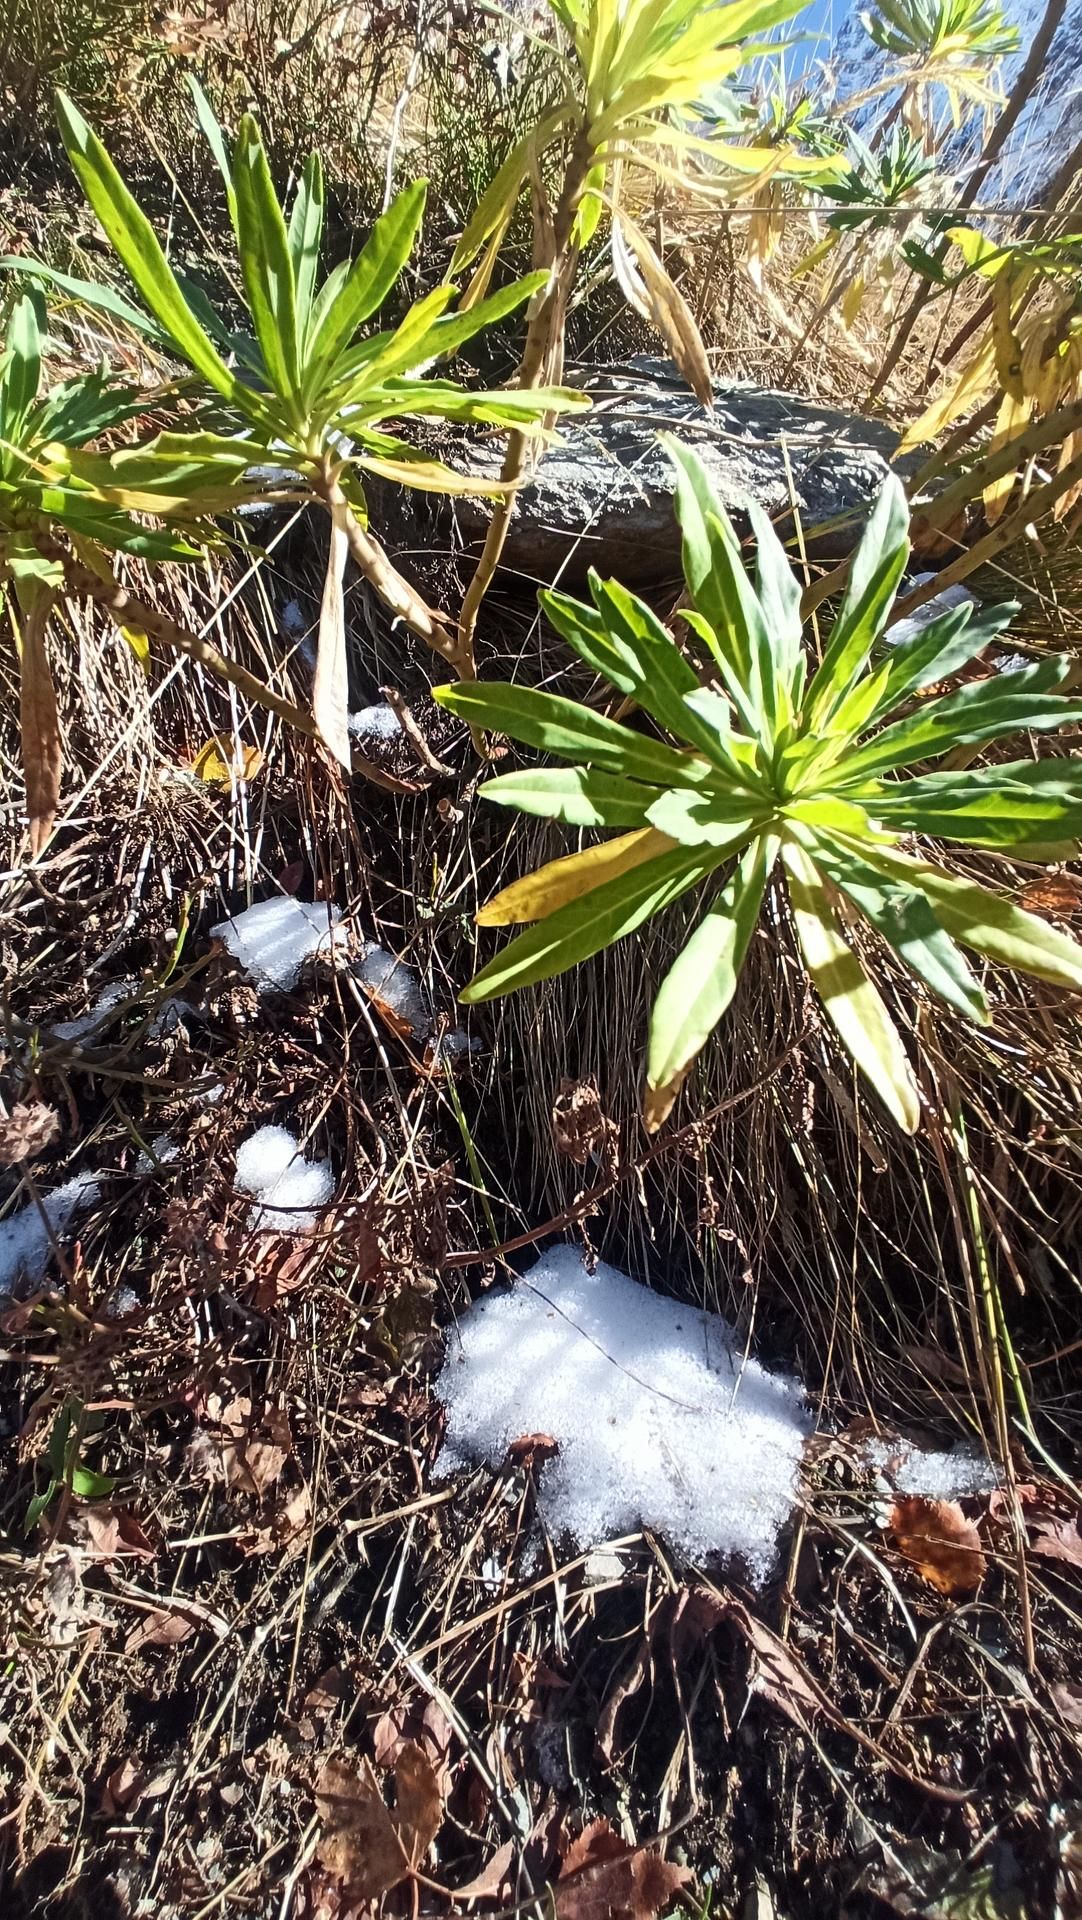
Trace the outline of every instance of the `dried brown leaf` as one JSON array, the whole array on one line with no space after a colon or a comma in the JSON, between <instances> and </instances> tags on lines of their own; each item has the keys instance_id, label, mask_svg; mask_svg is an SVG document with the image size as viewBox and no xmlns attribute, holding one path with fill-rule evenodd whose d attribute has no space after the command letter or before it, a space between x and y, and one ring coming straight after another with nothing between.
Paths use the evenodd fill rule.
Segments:
<instances>
[{"instance_id":1,"label":"dried brown leaf","mask_svg":"<svg viewBox=\"0 0 1082 1920\"><path fill-rule=\"evenodd\" d=\"M1082 909L1082 884L1067 874L1047 875L1027 885L1021 893L1021 903L1024 908L1057 917L1068 918L1078 914Z\"/></svg>"},{"instance_id":2,"label":"dried brown leaf","mask_svg":"<svg viewBox=\"0 0 1082 1920\"><path fill-rule=\"evenodd\" d=\"M630 305L654 326L668 345L674 363L705 409L712 409L714 400L712 379L706 351L692 311L644 233L621 211L611 221L612 260L617 279Z\"/></svg>"},{"instance_id":3,"label":"dried brown leaf","mask_svg":"<svg viewBox=\"0 0 1082 1920\"><path fill-rule=\"evenodd\" d=\"M596 1156L606 1169L614 1162L619 1135L617 1124L604 1112L596 1080L590 1076L577 1080L564 1078L553 1103L552 1122L554 1142L557 1150L579 1165L585 1165L591 1156Z\"/></svg>"},{"instance_id":4,"label":"dried brown leaf","mask_svg":"<svg viewBox=\"0 0 1082 1920\"><path fill-rule=\"evenodd\" d=\"M588 1827L569 1849L561 1865L560 1876L552 1890L553 1903L558 1920L652 1920L692 1879L688 1870L665 1861L653 1848L630 1849L602 1818Z\"/></svg>"},{"instance_id":5,"label":"dried brown leaf","mask_svg":"<svg viewBox=\"0 0 1082 1920\"><path fill-rule=\"evenodd\" d=\"M511 1897L511 1875L516 1849L515 1841L508 1841L501 1846L477 1876L463 1887L456 1889L456 1902L463 1902L469 1899L497 1899L504 1901Z\"/></svg>"},{"instance_id":6,"label":"dried brown leaf","mask_svg":"<svg viewBox=\"0 0 1082 1920\"><path fill-rule=\"evenodd\" d=\"M85 1530L89 1559L107 1562L127 1555L143 1560L154 1560L158 1551L147 1537L141 1525L128 1510L121 1508L87 1507L80 1516Z\"/></svg>"},{"instance_id":7,"label":"dried brown leaf","mask_svg":"<svg viewBox=\"0 0 1082 1920\"><path fill-rule=\"evenodd\" d=\"M1060 1682L1052 1685L1050 1690L1054 1702L1066 1725L1076 1732L1082 1733L1082 1686L1072 1683Z\"/></svg>"},{"instance_id":8,"label":"dried brown leaf","mask_svg":"<svg viewBox=\"0 0 1082 1920\"><path fill-rule=\"evenodd\" d=\"M351 746L348 728L348 684L344 592L344 572L349 549L346 502L340 498L330 503L331 534L321 611L313 692L313 714L321 739L334 756L347 770L351 769Z\"/></svg>"},{"instance_id":9,"label":"dried brown leaf","mask_svg":"<svg viewBox=\"0 0 1082 1920\"><path fill-rule=\"evenodd\" d=\"M930 1500L919 1496L907 1496L896 1501L891 1510L887 1526L897 1548L927 1582L949 1597L959 1597L976 1591L986 1571L986 1563L976 1525L966 1518L958 1502Z\"/></svg>"},{"instance_id":10,"label":"dried brown leaf","mask_svg":"<svg viewBox=\"0 0 1082 1920\"><path fill-rule=\"evenodd\" d=\"M149 1646L160 1647L173 1647L188 1639L194 1631L194 1621L180 1613L154 1610L147 1613L129 1634L125 1644L125 1652L131 1654Z\"/></svg>"},{"instance_id":11,"label":"dried brown leaf","mask_svg":"<svg viewBox=\"0 0 1082 1920\"><path fill-rule=\"evenodd\" d=\"M62 768L62 747L55 689L45 645L45 632L52 604L52 594L42 592L22 618L20 629L20 725L31 855L35 857L42 851L50 836L58 808Z\"/></svg>"},{"instance_id":12,"label":"dried brown leaf","mask_svg":"<svg viewBox=\"0 0 1082 1920\"><path fill-rule=\"evenodd\" d=\"M1032 1550L1037 1554L1076 1567L1082 1567L1082 1533L1079 1528L1079 1514L1065 1515L1048 1512L1027 1517L1032 1528L1031 1541Z\"/></svg>"},{"instance_id":13,"label":"dried brown leaf","mask_svg":"<svg viewBox=\"0 0 1082 1920\"><path fill-rule=\"evenodd\" d=\"M323 1829L315 1854L319 1862L351 1899L371 1899L392 1888L406 1875L408 1863L370 1762L332 1757L326 1761L316 1782L315 1797Z\"/></svg>"},{"instance_id":14,"label":"dried brown leaf","mask_svg":"<svg viewBox=\"0 0 1082 1920\"><path fill-rule=\"evenodd\" d=\"M527 1463L535 1465L555 1456L559 1450L559 1445L553 1436L542 1433L527 1433L510 1442L508 1449L508 1459L515 1464Z\"/></svg>"},{"instance_id":15,"label":"dried brown leaf","mask_svg":"<svg viewBox=\"0 0 1082 1920\"><path fill-rule=\"evenodd\" d=\"M416 1743L408 1742L403 1748L395 1764L396 1798L395 1822L404 1852L411 1868L417 1867L425 1857L440 1827L443 1809L441 1792L435 1769L426 1755Z\"/></svg>"},{"instance_id":16,"label":"dried brown leaf","mask_svg":"<svg viewBox=\"0 0 1082 1920\"><path fill-rule=\"evenodd\" d=\"M9 1114L0 1116L0 1166L11 1166L21 1161L34 1159L58 1136L60 1129L59 1117L53 1109L39 1101L14 1104Z\"/></svg>"}]
</instances>

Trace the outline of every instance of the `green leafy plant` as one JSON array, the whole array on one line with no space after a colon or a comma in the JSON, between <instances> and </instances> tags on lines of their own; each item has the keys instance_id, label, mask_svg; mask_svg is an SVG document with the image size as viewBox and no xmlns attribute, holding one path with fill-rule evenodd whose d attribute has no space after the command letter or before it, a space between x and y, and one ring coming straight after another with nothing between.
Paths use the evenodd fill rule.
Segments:
<instances>
[{"instance_id":1,"label":"green leafy plant","mask_svg":"<svg viewBox=\"0 0 1082 1920\"><path fill-rule=\"evenodd\" d=\"M197 560L204 548L173 531L146 524L145 515L171 516L179 501L190 524L243 498L247 453L236 441L211 434L160 435L146 445L112 457L86 455L87 444L133 420L145 402L130 388L97 373L65 381L51 389L43 385L43 353L47 343L45 305L37 292L27 292L15 301L0 359L0 590L10 590L20 669L20 717L32 853L40 851L51 830L60 789L61 749L55 688L46 648L46 627L59 594L115 600L120 625L137 650L144 644L147 624L170 626L123 597L111 573L112 555L125 554L151 562ZM94 481L104 468L112 483L102 489ZM251 688L259 685L237 669L232 675ZM287 717L295 717L288 702L281 702Z\"/></svg>"},{"instance_id":2,"label":"green leafy plant","mask_svg":"<svg viewBox=\"0 0 1082 1920\"><path fill-rule=\"evenodd\" d=\"M89 1500L109 1497L117 1484L115 1478L91 1470L81 1463L81 1452L88 1436L87 1415L82 1402L76 1396L69 1396L58 1412L50 1433L46 1456L48 1475L45 1486L29 1502L23 1532L29 1535L52 1504L66 1490L77 1498Z\"/></svg>"},{"instance_id":3,"label":"green leafy plant","mask_svg":"<svg viewBox=\"0 0 1082 1920\"><path fill-rule=\"evenodd\" d=\"M731 192L733 180L787 174L816 177L836 163L799 155L790 146L750 147L706 136L691 123L701 119L700 103L760 49L750 39L796 13L799 0L731 0L731 4L702 7L697 0L549 0L566 40L555 66L552 102L516 145L486 190L455 251L452 274L481 257L467 299L486 288L520 195L529 182L534 196L535 256L549 271L545 294L532 305L518 386L533 389L562 376L566 315L581 251L606 218L611 222L613 267L626 298L662 335L678 366L705 406L713 405L710 365L691 310L647 236L629 214L628 170L645 169L652 187L668 181L705 194ZM510 436L502 476L508 494L495 506L482 555L465 597L459 628L460 650L470 652L479 609L499 563L513 510L513 494L525 471L529 444L517 431ZM544 162L556 165L560 192L551 205L544 183Z\"/></svg>"},{"instance_id":4,"label":"green leafy plant","mask_svg":"<svg viewBox=\"0 0 1082 1920\"><path fill-rule=\"evenodd\" d=\"M998 61L1019 48L1020 33L995 0L877 0L874 11L860 12L860 21L877 46L902 61L902 69L866 91L860 98L903 88L896 109L916 136L930 140L934 134L928 90L938 84L946 94L952 125L960 128L968 105L994 110L1001 102L997 81Z\"/></svg>"},{"instance_id":5,"label":"green leafy plant","mask_svg":"<svg viewBox=\"0 0 1082 1920\"><path fill-rule=\"evenodd\" d=\"M841 1040L901 1127L915 1131L920 1113L916 1080L867 961L849 941L851 925L877 936L927 989L974 1022L989 1021L988 1000L961 947L1074 990L1082 989L1082 946L1010 901L900 844L914 834L1039 860L1067 858L1082 830L1082 767L1071 759L1018 760L984 769L908 770L1025 730L1054 728L1082 719L1082 702L1059 694L1069 663L1057 658L920 698L956 673L1008 625L1014 606L957 607L876 656L908 554L908 509L900 483L889 477L871 515L822 659L811 670L802 637L799 588L769 520L750 502L758 555L754 581L745 571L738 540L700 460L671 439L689 606L682 616L702 650L702 674L643 602L616 583L591 577L592 606L551 591L539 596L551 623L580 657L678 744L623 724L569 699L518 686L444 686L436 697L454 713L578 765L507 773L480 789L489 800L581 828L620 828L620 835L547 865L497 894L477 916L482 926L535 922L480 969L462 998L482 1002L557 974L618 940L693 887L708 892L705 914L658 991L650 1022L645 1116L652 1128L663 1121L693 1061L732 999L769 882L780 876L809 975Z\"/></svg>"},{"instance_id":6,"label":"green leafy plant","mask_svg":"<svg viewBox=\"0 0 1082 1920\"><path fill-rule=\"evenodd\" d=\"M249 467L286 464L294 477L285 490L321 501L330 515L332 532L320 630L313 709L320 736L345 766L350 764L342 581L348 553L395 613L462 672L472 673L472 657L461 656L449 626L397 572L368 528L362 475L371 471L401 484L447 492L500 492L463 478L387 429L387 421L440 418L538 434L551 416L588 404L583 396L560 389L471 391L453 380L423 377L424 370L540 291L547 275L534 273L463 312L447 313L457 289L443 284L413 304L397 327L357 340L358 331L385 302L409 258L422 220L427 186L422 181L405 188L376 222L361 252L319 281L324 209L322 169L316 153L306 163L287 220L274 188L266 152L254 119L243 117L231 159L208 105L199 95L200 117L223 176L252 332L239 336L226 328L201 291L181 284L155 234L99 139L63 94L57 108L65 148L92 207L169 348L189 366L218 414L244 436L226 443L221 458L231 468L241 446ZM112 462L72 457L71 471L110 495ZM117 501L131 505L125 488L116 486Z\"/></svg>"}]
</instances>

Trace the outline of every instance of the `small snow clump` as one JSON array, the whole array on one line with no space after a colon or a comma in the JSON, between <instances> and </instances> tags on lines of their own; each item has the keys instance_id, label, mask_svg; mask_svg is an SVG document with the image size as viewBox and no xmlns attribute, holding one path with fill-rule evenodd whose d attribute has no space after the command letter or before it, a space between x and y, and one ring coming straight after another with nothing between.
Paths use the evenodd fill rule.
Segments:
<instances>
[{"instance_id":1,"label":"small snow clump","mask_svg":"<svg viewBox=\"0 0 1082 1920\"><path fill-rule=\"evenodd\" d=\"M249 1227L254 1232L305 1233L317 1225L318 1213L332 1198L335 1182L329 1160L304 1160L298 1139L285 1127L270 1125L260 1128L237 1148L234 1184L239 1191L255 1196L258 1203L249 1211Z\"/></svg>"},{"instance_id":2,"label":"small snow clump","mask_svg":"<svg viewBox=\"0 0 1082 1920\"><path fill-rule=\"evenodd\" d=\"M105 986L93 1006L84 1014L65 1021L53 1022L49 1029L54 1037L69 1041L79 1041L96 1030L104 1021L106 1017L120 1002L133 993L138 983L133 979L124 979Z\"/></svg>"},{"instance_id":3,"label":"small snow clump","mask_svg":"<svg viewBox=\"0 0 1082 1920\"><path fill-rule=\"evenodd\" d=\"M999 1486L1001 1477L995 1465L987 1459L961 1448L951 1451L926 1451L911 1442L880 1437L868 1444L867 1455L870 1465L884 1474L898 1494L935 1500L952 1500L987 1493Z\"/></svg>"},{"instance_id":4,"label":"small snow clump","mask_svg":"<svg viewBox=\"0 0 1082 1920\"><path fill-rule=\"evenodd\" d=\"M482 1296L458 1321L436 1389L447 1411L446 1444L436 1464L436 1476L445 1478L472 1460L500 1467L513 1440L531 1432L554 1437L559 1451L538 1469L538 1507L548 1530L589 1548L647 1525L690 1559L738 1558L757 1584L766 1578L775 1563L778 1535L792 1513L803 1446L811 1424L798 1383L769 1373L744 1355L734 1330L718 1316L662 1297L604 1263L589 1274L577 1249L561 1244L550 1249L513 1288Z\"/></svg>"},{"instance_id":5,"label":"small snow clump","mask_svg":"<svg viewBox=\"0 0 1082 1920\"><path fill-rule=\"evenodd\" d=\"M403 731L399 717L388 703L381 703L358 710L348 716L347 729L352 736L360 738L388 740L397 738Z\"/></svg>"},{"instance_id":6,"label":"small snow clump","mask_svg":"<svg viewBox=\"0 0 1082 1920\"><path fill-rule=\"evenodd\" d=\"M431 1028L431 1018L426 999L415 971L375 943L368 943L356 967L357 977L370 993L378 998L414 1035L424 1036Z\"/></svg>"},{"instance_id":7,"label":"small snow clump","mask_svg":"<svg viewBox=\"0 0 1082 1920\"><path fill-rule=\"evenodd\" d=\"M254 905L211 928L211 937L220 940L239 964L261 987L272 987L284 991L293 988L306 961L316 953L334 951L345 936L336 930L341 919L340 909L326 902L304 903L289 895L281 895Z\"/></svg>"},{"instance_id":8,"label":"small snow clump","mask_svg":"<svg viewBox=\"0 0 1082 1920\"><path fill-rule=\"evenodd\" d=\"M0 1223L0 1296L10 1295L20 1281L34 1285L44 1276L52 1248L50 1237L37 1206L32 1200L15 1215ZM100 1184L94 1176L83 1172L41 1200L54 1238L62 1238L76 1213L94 1205L100 1196Z\"/></svg>"}]
</instances>

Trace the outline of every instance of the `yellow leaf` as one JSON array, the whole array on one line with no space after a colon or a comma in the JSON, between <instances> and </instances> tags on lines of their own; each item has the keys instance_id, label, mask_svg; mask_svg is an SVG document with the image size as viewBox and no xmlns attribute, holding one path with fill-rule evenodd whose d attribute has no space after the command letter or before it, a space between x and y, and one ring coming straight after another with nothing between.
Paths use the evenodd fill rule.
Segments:
<instances>
[{"instance_id":1,"label":"yellow leaf","mask_svg":"<svg viewBox=\"0 0 1082 1920\"><path fill-rule=\"evenodd\" d=\"M494 926L528 923L545 919L561 907L642 864L672 850L677 843L651 827L637 830L549 863L497 893L476 915L477 925Z\"/></svg>"},{"instance_id":2,"label":"yellow leaf","mask_svg":"<svg viewBox=\"0 0 1082 1920\"><path fill-rule=\"evenodd\" d=\"M145 632L132 627L120 626L118 630L134 655L144 673L149 672L150 658L150 646L148 637Z\"/></svg>"},{"instance_id":3,"label":"yellow leaf","mask_svg":"<svg viewBox=\"0 0 1082 1920\"><path fill-rule=\"evenodd\" d=\"M263 753L253 745L243 745L227 734L215 734L204 742L192 759L192 770L205 784L227 786L241 780L249 781L257 775L263 765Z\"/></svg>"},{"instance_id":4,"label":"yellow leaf","mask_svg":"<svg viewBox=\"0 0 1082 1920\"><path fill-rule=\"evenodd\" d=\"M1006 447L1026 429L1032 412L1032 401L1026 397L1016 398L1010 393L1005 393L1000 408L994 432L989 445L989 455L994 454ZM1014 486L1017 471L1017 466L988 484L983 496L986 519L991 526L1002 516Z\"/></svg>"},{"instance_id":5,"label":"yellow leaf","mask_svg":"<svg viewBox=\"0 0 1082 1920\"><path fill-rule=\"evenodd\" d=\"M789 892L799 944L809 973L829 1018L848 1052L900 1126L908 1133L916 1132L921 1120L918 1089L899 1035L878 992L857 957L843 939L831 906L829 892L808 853L791 841L783 847L783 859L788 872Z\"/></svg>"},{"instance_id":6,"label":"yellow leaf","mask_svg":"<svg viewBox=\"0 0 1082 1920\"><path fill-rule=\"evenodd\" d=\"M865 281L862 275L858 274L851 283L842 301L840 311L843 323L847 330L851 330L858 318L865 294Z\"/></svg>"},{"instance_id":7,"label":"yellow leaf","mask_svg":"<svg viewBox=\"0 0 1082 1920\"><path fill-rule=\"evenodd\" d=\"M995 372L994 348L988 337L983 342L953 388L944 396L933 402L914 424L907 429L899 444L898 453L903 454L937 436L985 395L994 382Z\"/></svg>"},{"instance_id":8,"label":"yellow leaf","mask_svg":"<svg viewBox=\"0 0 1082 1920\"><path fill-rule=\"evenodd\" d=\"M1010 273L1001 273L996 278L993 290L993 312L992 331L996 370L1004 393L1019 402L1024 394L1022 379L1022 349L1013 325L1012 310L1015 293L1014 281Z\"/></svg>"}]
</instances>

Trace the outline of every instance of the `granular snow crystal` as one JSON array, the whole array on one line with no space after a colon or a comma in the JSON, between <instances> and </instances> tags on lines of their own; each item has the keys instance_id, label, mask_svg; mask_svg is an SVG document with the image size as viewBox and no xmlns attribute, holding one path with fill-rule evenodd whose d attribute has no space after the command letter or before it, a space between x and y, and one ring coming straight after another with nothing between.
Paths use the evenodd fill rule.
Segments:
<instances>
[{"instance_id":1,"label":"granular snow crystal","mask_svg":"<svg viewBox=\"0 0 1082 1920\"><path fill-rule=\"evenodd\" d=\"M0 1297L10 1294L20 1281L31 1287L44 1277L52 1246L50 1236L37 1205L32 1200L17 1213L0 1223ZM54 1239L62 1239L75 1214L94 1205L100 1196L100 1184L91 1174L82 1173L42 1198L42 1207Z\"/></svg>"},{"instance_id":2,"label":"granular snow crystal","mask_svg":"<svg viewBox=\"0 0 1082 1920\"><path fill-rule=\"evenodd\" d=\"M310 1232L317 1224L318 1212L332 1198L335 1182L329 1160L304 1160L298 1139L285 1127L269 1125L260 1128L237 1148L234 1184L239 1191L255 1196L258 1202L249 1213L249 1227L254 1231L290 1233Z\"/></svg>"},{"instance_id":3,"label":"granular snow crystal","mask_svg":"<svg viewBox=\"0 0 1082 1920\"><path fill-rule=\"evenodd\" d=\"M337 907L326 902L306 903L284 894L256 904L214 926L210 937L218 939L259 986L288 990L294 986L306 961L316 953L332 951L344 936L335 932L342 915Z\"/></svg>"},{"instance_id":4,"label":"granular snow crystal","mask_svg":"<svg viewBox=\"0 0 1082 1920\"><path fill-rule=\"evenodd\" d=\"M759 1584L774 1567L778 1534L791 1515L804 1442L811 1425L798 1383L769 1373L743 1353L734 1330L718 1316L663 1297L603 1263L589 1274L577 1248L554 1246L512 1288L485 1295L466 1311L452 1332L436 1390L447 1412L446 1442L435 1472L445 1478L472 1460L499 1468L514 1440L535 1432L555 1439L559 1451L538 1467L539 1511L550 1532L587 1548L648 1526L693 1561L736 1557Z\"/></svg>"}]
</instances>

